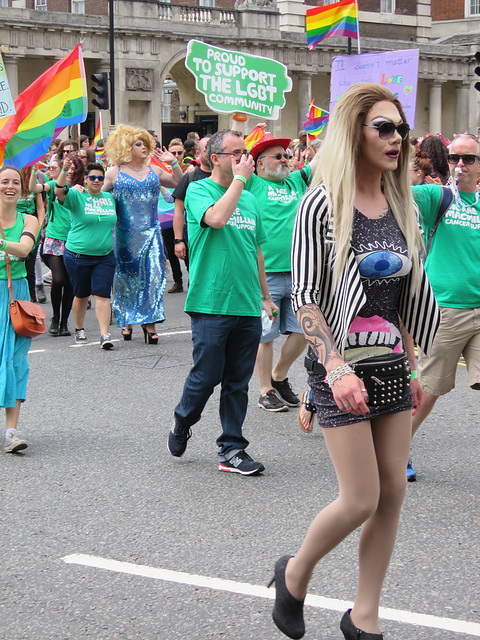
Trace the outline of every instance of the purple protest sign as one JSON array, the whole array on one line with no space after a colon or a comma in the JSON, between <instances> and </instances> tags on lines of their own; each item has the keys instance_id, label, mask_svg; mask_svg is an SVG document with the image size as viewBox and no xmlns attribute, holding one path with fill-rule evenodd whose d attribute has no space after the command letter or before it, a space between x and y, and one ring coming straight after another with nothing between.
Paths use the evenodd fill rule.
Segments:
<instances>
[{"instance_id":1,"label":"purple protest sign","mask_svg":"<svg viewBox=\"0 0 480 640\"><path fill-rule=\"evenodd\" d=\"M419 58L419 49L411 49L386 52L339 56L334 57L332 61L330 107L330 114L337 101L351 85L361 82L373 82L389 88L401 102L409 125L413 130L415 122L415 115Z\"/></svg>"}]
</instances>

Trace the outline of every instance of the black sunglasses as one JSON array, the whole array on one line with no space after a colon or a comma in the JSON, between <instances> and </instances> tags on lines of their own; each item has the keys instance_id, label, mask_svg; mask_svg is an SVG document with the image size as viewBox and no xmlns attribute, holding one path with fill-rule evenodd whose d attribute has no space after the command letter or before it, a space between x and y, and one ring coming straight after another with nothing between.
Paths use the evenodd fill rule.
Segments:
<instances>
[{"instance_id":1,"label":"black sunglasses","mask_svg":"<svg viewBox=\"0 0 480 640\"><path fill-rule=\"evenodd\" d=\"M397 126L392 122L384 121L377 124L367 125L369 124L361 124L364 126L377 129L379 134L380 139L385 140L389 140L394 134L396 130L401 137L403 141L408 137L410 130L410 126L406 123L402 123Z\"/></svg>"},{"instance_id":2,"label":"black sunglasses","mask_svg":"<svg viewBox=\"0 0 480 640\"><path fill-rule=\"evenodd\" d=\"M99 182L103 182L105 178L103 176L87 175L86 177L91 181L93 182L98 180Z\"/></svg>"},{"instance_id":3,"label":"black sunglasses","mask_svg":"<svg viewBox=\"0 0 480 640\"><path fill-rule=\"evenodd\" d=\"M288 160L289 159L289 155L286 153L280 154L282 153L278 153L276 154L272 154L268 155L266 154L262 156L261 157L260 159L264 157L270 157L274 158L278 161L282 159L283 158Z\"/></svg>"},{"instance_id":4,"label":"black sunglasses","mask_svg":"<svg viewBox=\"0 0 480 640\"><path fill-rule=\"evenodd\" d=\"M473 165L477 159L480 159L479 156L472 154L448 154L447 159L449 164L458 164L461 158L465 165Z\"/></svg>"}]
</instances>

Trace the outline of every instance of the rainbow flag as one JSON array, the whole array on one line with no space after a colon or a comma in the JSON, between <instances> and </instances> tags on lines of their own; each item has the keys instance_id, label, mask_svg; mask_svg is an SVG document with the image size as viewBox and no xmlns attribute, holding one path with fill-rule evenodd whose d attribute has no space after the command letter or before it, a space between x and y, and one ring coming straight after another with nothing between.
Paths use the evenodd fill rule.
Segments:
<instances>
[{"instance_id":1,"label":"rainbow flag","mask_svg":"<svg viewBox=\"0 0 480 640\"><path fill-rule=\"evenodd\" d=\"M308 49L311 50L320 42L326 38L337 36L343 36L354 39L358 39L358 12L356 2L351 0L341 0L339 2L309 9L307 9L306 16L306 28Z\"/></svg>"},{"instance_id":2,"label":"rainbow flag","mask_svg":"<svg viewBox=\"0 0 480 640\"><path fill-rule=\"evenodd\" d=\"M151 156L149 160L149 165L160 167L161 169L170 174L172 174L173 171L171 165L168 163L163 162L159 160L154 156Z\"/></svg>"},{"instance_id":3,"label":"rainbow flag","mask_svg":"<svg viewBox=\"0 0 480 640\"><path fill-rule=\"evenodd\" d=\"M314 101L312 100L307 111L306 116L307 120L302 123L302 127L307 133L310 140L315 139L325 127L328 121L329 113L314 105Z\"/></svg>"},{"instance_id":4,"label":"rainbow flag","mask_svg":"<svg viewBox=\"0 0 480 640\"><path fill-rule=\"evenodd\" d=\"M49 68L15 99L16 113L0 124L0 163L11 164L20 169L34 163L46 153L52 140L67 126L83 122L86 118L88 109L87 89L81 45L77 45L73 51Z\"/></svg>"},{"instance_id":5,"label":"rainbow flag","mask_svg":"<svg viewBox=\"0 0 480 640\"><path fill-rule=\"evenodd\" d=\"M98 121L96 130L91 145L90 144L91 149L96 150L99 140L103 138L103 134L101 117L101 113L99 110L98 115Z\"/></svg>"},{"instance_id":6,"label":"rainbow flag","mask_svg":"<svg viewBox=\"0 0 480 640\"><path fill-rule=\"evenodd\" d=\"M244 139L247 151L250 151L255 144L263 137L265 133L264 128L265 130L265 125L261 126L257 125Z\"/></svg>"}]
</instances>

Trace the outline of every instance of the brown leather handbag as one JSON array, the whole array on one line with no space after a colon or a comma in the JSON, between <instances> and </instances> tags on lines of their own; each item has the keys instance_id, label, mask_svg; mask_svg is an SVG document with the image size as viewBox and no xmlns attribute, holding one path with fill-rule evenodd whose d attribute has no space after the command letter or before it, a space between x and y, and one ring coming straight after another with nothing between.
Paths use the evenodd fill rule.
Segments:
<instances>
[{"instance_id":1,"label":"brown leather handbag","mask_svg":"<svg viewBox=\"0 0 480 640\"><path fill-rule=\"evenodd\" d=\"M46 314L40 306L30 301L20 300L14 300L10 266L10 260L7 252L5 252L8 280L8 286L10 291L11 301L9 305L10 318L15 331L20 336L32 338L46 332L45 320ZM0 227L2 238L5 240L3 229Z\"/></svg>"}]
</instances>

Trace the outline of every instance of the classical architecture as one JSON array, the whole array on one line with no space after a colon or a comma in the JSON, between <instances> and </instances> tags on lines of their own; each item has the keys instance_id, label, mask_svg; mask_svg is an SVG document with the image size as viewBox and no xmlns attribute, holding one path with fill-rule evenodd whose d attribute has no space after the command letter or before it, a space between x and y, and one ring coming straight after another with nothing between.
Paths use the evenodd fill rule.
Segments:
<instances>
[{"instance_id":1,"label":"classical architecture","mask_svg":"<svg viewBox=\"0 0 480 640\"><path fill-rule=\"evenodd\" d=\"M178 106L172 119L203 131L232 126L231 116L217 116L206 106L204 98L195 88L194 78L184 65L188 40L194 38L221 47L273 58L286 65L294 85L279 119L267 124L272 133L295 137L312 96L317 105L328 109L332 57L346 54L346 38L327 39L310 52L306 48L305 13L309 5L323 4L322 0L204 0L162 2L157 0L111 0L114 16L115 88L116 122L126 122L162 131L162 116L174 112L168 108L169 95L178 91ZM480 94L475 88L475 52L480 49L480 17L478 0L359 0L361 45L362 52L420 49L420 57L415 134L442 132L446 136L467 129L474 133L480 124L478 109ZM94 72L109 71L109 0L0 0L0 47L14 97L49 66L81 41L88 78ZM250 117L244 127L248 132L259 120ZM103 111L104 129L109 125L109 112Z\"/></svg>"}]
</instances>

